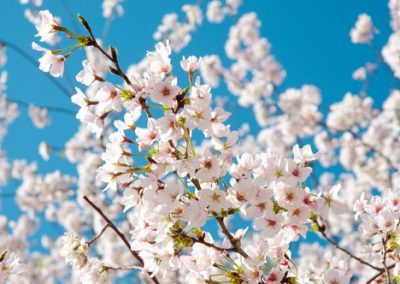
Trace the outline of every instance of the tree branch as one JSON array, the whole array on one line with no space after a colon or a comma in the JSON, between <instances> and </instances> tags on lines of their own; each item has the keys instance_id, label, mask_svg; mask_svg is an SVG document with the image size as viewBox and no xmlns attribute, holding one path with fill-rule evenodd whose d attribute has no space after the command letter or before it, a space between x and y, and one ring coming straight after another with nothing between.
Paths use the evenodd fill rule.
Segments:
<instances>
[{"instance_id":1,"label":"tree branch","mask_svg":"<svg viewBox=\"0 0 400 284\"><path fill-rule=\"evenodd\" d=\"M100 45L97 41L90 26L84 18L80 17L80 19L85 28L89 34L90 36L88 45L91 46L90 45L94 47L100 51L104 56L112 62L115 68L110 67L110 71L115 74L119 76L124 80L127 85L133 87L132 83L128 77L123 71L120 66L120 63L119 63L117 51L112 47L110 47L111 55L102 47ZM143 109L146 113L148 118L154 117L153 116L150 111L149 107L146 102L146 99L142 98L139 98L139 101Z\"/></svg>"},{"instance_id":2,"label":"tree branch","mask_svg":"<svg viewBox=\"0 0 400 284\"><path fill-rule=\"evenodd\" d=\"M87 242L88 246L90 246L99 239L102 235L107 229L110 225L108 224L106 224L98 235L94 236L94 238L93 238Z\"/></svg>"},{"instance_id":3,"label":"tree branch","mask_svg":"<svg viewBox=\"0 0 400 284\"><path fill-rule=\"evenodd\" d=\"M46 108L48 111L62 113L75 117L76 115L77 114L73 111L65 108L52 106L33 104L41 108ZM10 98L5 98L10 102L15 103L22 107L28 108L29 107L29 103L26 102L21 100Z\"/></svg>"},{"instance_id":4,"label":"tree branch","mask_svg":"<svg viewBox=\"0 0 400 284\"><path fill-rule=\"evenodd\" d=\"M245 258L249 257L248 256L246 252L245 252L241 249L239 241L235 239L231 233L230 233L225 224L222 217L219 217L214 214L215 217L217 221L221 228L221 229L225 236L226 235L234 249L234 251L238 253L244 257Z\"/></svg>"},{"instance_id":5,"label":"tree branch","mask_svg":"<svg viewBox=\"0 0 400 284\"><path fill-rule=\"evenodd\" d=\"M387 266L386 259L387 261L387 254L388 252L386 247L387 241L387 239L382 239L383 249L384 249L383 254L383 258L382 262L386 276L386 280L387 284L391 284L390 271L390 270Z\"/></svg>"},{"instance_id":6,"label":"tree branch","mask_svg":"<svg viewBox=\"0 0 400 284\"><path fill-rule=\"evenodd\" d=\"M37 68L37 61L33 58L27 53L16 45L8 41L7 41L0 39L0 44L2 44L7 47L9 47L15 51L34 66ZM43 72L44 75L69 99L70 99L70 94L68 90L61 84L50 75L50 74Z\"/></svg>"},{"instance_id":7,"label":"tree branch","mask_svg":"<svg viewBox=\"0 0 400 284\"><path fill-rule=\"evenodd\" d=\"M366 284L370 284L383 274L385 272L383 269L382 271L373 276L373 277L366 282ZM395 264L390 265L389 267L387 267L389 270L395 267Z\"/></svg>"},{"instance_id":8,"label":"tree branch","mask_svg":"<svg viewBox=\"0 0 400 284\"><path fill-rule=\"evenodd\" d=\"M318 230L321 234L324 239L337 249L341 251L349 256L353 259L356 260L362 264L366 265L375 270L378 271L382 272L384 270L365 261L359 257L355 256L354 254L338 245L338 244L328 237L325 231L325 226L321 226L318 222L315 222L318 228Z\"/></svg>"},{"instance_id":9,"label":"tree branch","mask_svg":"<svg viewBox=\"0 0 400 284\"><path fill-rule=\"evenodd\" d=\"M143 267L138 266L134 266L120 267L105 266L107 265L103 266L105 269L110 270L141 270L142 272L143 268Z\"/></svg>"},{"instance_id":10,"label":"tree branch","mask_svg":"<svg viewBox=\"0 0 400 284\"><path fill-rule=\"evenodd\" d=\"M144 261L136 251L132 249L129 243L129 242L125 236L116 226L104 213L101 209L94 204L87 196L83 196L84 200L98 213L107 223L114 231L123 242L125 245L129 250L133 257L139 262L142 267L144 266ZM159 282L156 277L157 276L151 276L151 272L147 272L147 273L154 283L159 284Z\"/></svg>"}]
</instances>

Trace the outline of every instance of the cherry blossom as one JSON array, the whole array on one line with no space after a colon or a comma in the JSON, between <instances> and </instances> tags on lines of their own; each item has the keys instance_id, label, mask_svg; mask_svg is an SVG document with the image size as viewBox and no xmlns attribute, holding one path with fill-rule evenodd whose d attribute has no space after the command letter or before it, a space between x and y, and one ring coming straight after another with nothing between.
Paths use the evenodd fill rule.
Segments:
<instances>
[{"instance_id":1,"label":"cherry blossom","mask_svg":"<svg viewBox=\"0 0 400 284\"><path fill-rule=\"evenodd\" d=\"M36 28L38 32L35 36L40 37L40 41L42 42L46 42L52 37L54 32L55 32L58 25L57 21L54 19L52 14L47 10L43 10L39 12L40 20L40 21L36 26Z\"/></svg>"},{"instance_id":2,"label":"cherry blossom","mask_svg":"<svg viewBox=\"0 0 400 284\"><path fill-rule=\"evenodd\" d=\"M44 72L48 72L54 77L59 77L63 75L64 71L64 65L66 58L62 55L56 55L54 54L49 50L40 46L35 43L32 43L32 47L33 49L38 51L43 52L43 56L39 60L40 66L39 64L39 69L43 71Z\"/></svg>"},{"instance_id":3,"label":"cherry blossom","mask_svg":"<svg viewBox=\"0 0 400 284\"><path fill-rule=\"evenodd\" d=\"M376 33L377 32L373 25L372 21L370 16L366 14L362 14L358 16L358 18L354 28L353 27L350 33L350 36L353 43L369 43L372 41L374 33Z\"/></svg>"},{"instance_id":4,"label":"cherry blossom","mask_svg":"<svg viewBox=\"0 0 400 284\"><path fill-rule=\"evenodd\" d=\"M209 0L204 3L182 5L182 10L164 15L153 36L157 41L141 60L125 65L119 49L109 45L106 28L102 40L96 39L98 31L81 15L72 30L46 10L39 11L42 1L23 1L25 16L36 28L39 41L58 46L54 51L32 43L32 49L42 52L39 67L68 97L76 110L22 102L8 95L6 70L0 72L0 142L6 137L10 125L24 107L36 128L48 126L52 112L61 112L80 122L76 131L64 145L53 144L51 136L40 143L34 154L48 162L52 152L77 168L70 175L58 169L45 173L42 167L53 163L11 158L5 149L0 149L0 186L4 187L4 198L12 197L21 213L14 220L0 214L0 282L21 283L41 282L112 283L126 280L144 283L392 283L399 280L400 156L399 126L400 96L396 79L399 75L398 40L400 5L395 1L389 0L390 23L393 31L382 48L373 39L378 30L368 14L361 13L350 33L352 43L364 43L375 51L376 58L362 63L351 75L360 85L360 91L347 92L340 101L325 107L324 94L317 86L308 84L281 89L287 73L272 52L272 43L263 36L262 23L255 12L240 13L240 0ZM193 35L203 23L203 16L214 25L224 21L230 27L222 53L199 56L179 52L191 42ZM384 65L394 82L380 106L373 102L369 87L371 80ZM83 52L82 67L74 72L76 81L64 88L64 80L53 81L64 74L65 60ZM107 25L123 11L121 0L103 0L102 6ZM238 105L254 120L236 119ZM0 67L6 63L5 47L12 48L5 43L0 46ZM56 234L47 234L40 226L48 222L55 226ZM31 245L40 233L39 252ZM5 187L15 183L15 192Z\"/></svg>"}]
</instances>

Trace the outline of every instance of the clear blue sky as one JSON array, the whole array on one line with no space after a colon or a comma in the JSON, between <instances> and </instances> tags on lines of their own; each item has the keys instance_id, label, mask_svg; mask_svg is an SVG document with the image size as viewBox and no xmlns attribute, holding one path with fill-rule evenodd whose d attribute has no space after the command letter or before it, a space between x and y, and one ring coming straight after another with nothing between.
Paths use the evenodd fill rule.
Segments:
<instances>
[{"instance_id":1,"label":"clear blue sky","mask_svg":"<svg viewBox=\"0 0 400 284\"><path fill-rule=\"evenodd\" d=\"M386 0L245 0L240 12L256 11L262 23L262 34L272 43L272 52L283 65L289 74L280 90L290 87L299 87L303 84L314 84L321 89L324 106L339 100L346 91L357 92L361 86L359 82L354 82L351 77L352 72L367 61L375 62L375 55L368 46L350 44L349 32L360 13L368 13L372 18L375 25L380 31L375 42L381 48L391 31L389 25L389 17ZM147 50L152 50L154 43L152 36L164 14L179 11L183 3L192 3L196 1L168 0L156 0L136 1L126 0L123 4L126 14L121 18L117 18L112 24L108 42L117 47L124 67L141 59ZM11 127L3 145L10 159L25 158L31 161L38 160L39 171L45 173L61 168L66 172L73 173L75 168L62 159L53 157L49 162L42 161L37 152L38 144L44 140L53 145L61 146L72 136L78 125L74 118L61 114L51 114L52 124L43 130L35 129L27 116L25 110L21 109L22 115ZM24 60L12 50L8 50L9 59L6 68L9 72L8 93L9 97L39 104L65 107L76 111L75 106L53 86L39 70ZM23 15L24 9L17 0L3 0L0 12L0 38L12 42L25 50L37 59L40 55L30 49L36 32L33 26L25 20ZM193 54L199 56L214 53L222 55L229 28L234 20L229 18L221 25L204 23L193 36L191 44L180 53L185 56ZM101 15L101 0L68 0L74 12L78 12L90 22L96 34L100 36L104 20ZM391 88L391 82L387 72L382 68L371 86L369 95L380 105L387 92L382 92ZM44 0L43 8L48 9L55 15L63 17L63 24L71 27L71 23L65 12L60 0ZM238 128L245 118L254 121L250 108L246 110L236 108L237 114L230 119L233 128ZM80 69L79 55L66 64L72 78ZM16 215L11 203L2 202L0 214ZM224 96L229 95L224 87L213 93Z\"/></svg>"}]
</instances>

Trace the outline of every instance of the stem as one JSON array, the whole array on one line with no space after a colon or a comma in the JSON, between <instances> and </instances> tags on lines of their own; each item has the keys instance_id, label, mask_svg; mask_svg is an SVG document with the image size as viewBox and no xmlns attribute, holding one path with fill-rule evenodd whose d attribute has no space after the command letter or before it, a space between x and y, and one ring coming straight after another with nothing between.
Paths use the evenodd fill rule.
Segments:
<instances>
[{"instance_id":1,"label":"stem","mask_svg":"<svg viewBox=\"0 0 400 284\"><path fill-rule=\"evenodd\" d=\"M390 167L396 170L397 170L398 166L393 163L389 157L388 157L381 151L372 145L364 141L361 135L354 132L355 131L345 130L348 132L353 135L353 137L358 139L363 146L369 149L375 153L383 158L388 163ZM320 121L318 124L324 129L329 130L329 127L324 122Z\"/></svg>"},{"instance_id":2,"label":"stem","mask_svg":"<svg viewBox=\"0 0 400 284\"><path fill-rule=\"evenodd\" d=\"M206 246L225 253L228 252L236 252L236 248L232 247L233 248L223 248L211 243L206 242L203 238L199 238L197 239L193 237L189 236L188 237L194 242L200 243Z\"/></svg>"},{"instance_id":3,"label":"stem","mask_svg":"<svg viewBox=\"0 0 400 284\"><path fill-rule=\"evenodd\" d=\"M193 178L192 177L191 181L195 186L197 190L201 191L201 187L200 183L197 179Z\"/></svg>"},{"instance_id":4,"label":"stem","mask_svg":"<svg viewBox=\"0 0 400 284\"><path fill-rule=\"evenodd\" d=\"M104 25L102 35L102 42L105 43L108 35L108 33L110 29L112 20L112 16L108 18L107 18Z\"/></svg>"},{"instance_id":5,"label":"stem","mask_svg":"<svg viewBox=\"0 0 400 284\"><path fill-rule=\"evenodd\" d=\"M222 217L219 217L214 214L215 217L217 221L220 226L222 231L228 238L230 242L233 247L235 252L239 253L241 255L245 258L249 257L248 256L247 253L242 250L239 243L238 242L229 231L226 226L224 222Z\"/></svg>"},{"instance_id":6,"label":"stem","mask_svg":"<svg viewBox=\"0 0 400 284\"><path fill-rule=\"evenodd\" d=\"M366 284L370 284L375 280L381 276L385 271L383 270L381 271L375 275L370 279L366 282ZM389 267L387 267L389 270L395 267L395 264L390 265Z\"/></svg>"},{"instance_id":7,"label":"stem","mask_svg":"<svg viewBox=\"0 0 400 284\"><path fill-rule=\"evenodd\" d=\"M110 270L143 270L143 268L139 266L135 266L119 267L103 266L105 269Z\"/></svg>"},{"instance_id":8,"label":"stem","mask_svg":"<svg viewBox=\"0 0 400 284\"><path fill-rule=\"evenodd\" d=\"M340 246L338 244L328 237L325 231L325 228L321 226L318 222L315 222L318 228L318 230L321 234L323 238L327 241L333 246L337 249L343 252L352 258L365 265L368 266L373 269L381 272L383 269L373 265L356 256L349 251L344 248L343 248Z\"/></svg>"},{"instance_id":9,"label":"stem","mask_svg":"<svg viewBox=\"0 0 400 284\"><path fill-rule=\"evenodd\" d=\"M109 224L106 224L98 235L97 235L92 239L87 242L88 246L91 246L94 242L98 240L107 229L108 227L109 229Z\"/></svg>"},{"instance_id":10,"label":"stem","mask_svg":"<svg viewBox=\"0 0 400 284\"><path fill-rule=\"evenodd\" d=\"M35 59L31 57L31 56L16 45L10 42L0 39L0 44L2 44L11 48L34 66L37 68L37 63ZM70 94L68 90L61 84L56 80L49 74L44 72L41 72L66 96L67 96L69 100Z\"/></svg>"},{"instance_id":11,"label":"stem","mask_svg":"<svg viewBox=\"0 0 400 284\"><path fill-rule=\"evenodd\" d=\"M383 62L383 63L385 67L391 75L392 80L395 87L395 88L399 89L400 87L400 85L396 77L395 77L393 72L390 66L384 61L381 51L371 42L370 45L371 46L373 50L376 54L378 58L378 62Z\"/></svg>"},{"instance_id":12,"label":"stem","mask_svg":"<svg viewBox=\"0 0 400 284\"><path fill-rule=\"evenodd\" d=\"M63 78L65 82L66 83L70 93L74 92L75 89L74 88L71 80L67 69L65 67L64 74ZM61 50L62 49L58 43L56 46L58 50Z\"/></svg>"},{"instance_id":13,"label":"stem","mask_svg":"<svg viewBox=\"0 0 400 284\"><path fill-rule=\"evenodd\" d=\"M228 249L223 248L207 242L202 239L197 239L193 237L188 236L193 240L191 241L196 242L202 244L206 246L222 252L232 251L232 248Z\"/></svg>"},{"instance_id":14,"label":"stem","mask_svg":"<svg viewBox=\"0 0 400 284\"><path fill-rule=\"evenodd\" d=\"M74 111L60 107L49 106L43 105L35 105L41 108L45 108L50 111L62 113L75 117L75 115L76 115ZM29 107L29 103L26 102L21 100L15 99L7 98L7 101L18 104L18 105L22 107L27 108Z\"/></svg>"},{"instance_id":15,"label":"stem","mask_svg":"<svg viewBox=\"0 0 400 284\"><path fill-rule=\"evenodd\" d=\"M122 70L120 66L117 53L113 47L111 47L111 55L100 46L97 41L89 24L82 18L84 21L84 25L86 29L90 36L90 40L89 45L93 46L97 49L107 58L111 61L116 69L115 68L116 73L112 72L113 73L121 77L125 82L128 86L133 86L132 82L130 80L127 76ZM148 119L149 118L153 117L147 104L145 98L139 98L139 101L142 107L145 111L147 115Z\"/></svg>"},{"instance_id":16,"label":"stem","mask_svg":"<svg viewBox=\"0 0 400 284\"><path fill-rule=\"evenodd\" d=\"M382 239L382 243L384 248L383 256L383 260L382 263L385 271L386 277L386 282L387 284L391 284L390 271L387 266L386 260L388 251L387 250L386 246L387 242L387 239Z\"/></svg>"},{"instance_id":17,"label":"stem","mask_svg":"<svg viewBox=\"0 0 400 284\"><path fill-rule=\"evenodd\" d=\"M106 41L110 30L111 24L114 19L115 7L117 6L115 6L110 17L106 18L103 28L102 35L102 42L105 43Z\"/></svg>"},{"instance_id":18,"label":"stem","mask_svg":"<svg viewBox=\"0 0 400 284\"><path fill-rule=\"evenodd\" d=\"M76 33L80 33L80 30L75 19L74 14L71 9L69 5L68 4L67 0L62 0L62 3L67 14L71 23L73 26Z\"/></svg>"},{"instance_id":19,"label":"stem","mask_svg":"<svg viewBox=\"0 0 400 284\"><path fill-rule=\"evenodd\" d=\"M116 226L105 214L102 210L98 207L86 196L84 196L85 201L101 216L114 231L123 242L125 245L129 250L133 257L139 262L142 267L144 266L144 261L136 251L132 249L129 243L129 242L125 236ZM147 272L147 273L154 283L159 284L159 282L156 276L151 276L151 272Z\"/></svg>"}]
</instances>

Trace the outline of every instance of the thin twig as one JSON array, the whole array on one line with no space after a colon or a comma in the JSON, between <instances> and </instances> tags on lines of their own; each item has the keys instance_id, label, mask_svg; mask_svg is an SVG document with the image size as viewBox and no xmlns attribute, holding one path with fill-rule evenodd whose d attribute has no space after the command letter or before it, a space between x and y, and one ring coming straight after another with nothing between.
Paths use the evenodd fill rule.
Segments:
<instances>
[{"instance_id":1,"label":"thin twig","mask_svg":"<svg viewBox=\"0 0 400 284\"><path fill-rule=\"evenodd\" d=\"M112 62L115 68L110 67L111 71L115 74L119 76L124 80L127 85L132 87L133 85L129 78L128 77L123 71L120 65L118 58L118 54L116 50L112 47L110 48L111 54L111 55L102 47L100 45L97 41L91 28L89 24L81 17L81 19L82 23L89 34L90 38L88 45L90 45L94 47L100 51L104 56ZM143 110L146 112L148 118L154 117L153 116L150 111L149 107L146 102L146 99L143 98L139 98L139 101Z\"/></svg>"},{"instance_id":2,"label":"thin twig","mask_svg":"<svg viewBox=\"0 0 400 284\"><path fill-rule=\"evenodd\" d=\"M33 104L36 106L40 108L45 108L49 111L55 112L62 113L75 117L76 115L76 113L74 111L60 107L50 106L45 105L41 105ZM30 104L24 101L16 99L8 98L7 97L7 101L18 104L19 106L23 107L28 108Z\"/></svg>"},{"instance_id":3,"label":"thin twig","mask_svg":"<svg viewBox=\"0 0 400 284\"><path fill-rule=\"evenodd\" d=\"M395 87L395 88L399 89L400 87L400 85L397 79L394 75L393 71L389 65L388 65L384 59L380 50L371 42L370 45L371 46L373 50L376 54L378 58L378 62L383 62L384 65L387 70L391 75L391 78Z\"/></svg>"},{"instance_id":4,"label":"thin twig","mask_svg":"<svg viewBox=\"0 0 400 284\"><path fill-rule=\"evenodd\" d=\"M387 254L388 252L386 247L387 241L387 239L382 239L383 249L384 249L383 254L383 258L382 262L385 272L386 276L386 280L387 284L391 284L390 271L388 267L387 266L387 262L386 264L387 258Z\"/></svg>"},{"instance_id":5,"label":"thin twig","mask_svg":"<svg viewBox=\"0 0 400 284\"><path fill-rule=\"evenodd\" d=\"M16 45L8 41L7 41L0 39L0 44L2 44L7 47L9 47L15 51L34 66L37 68L37 61L33 58L31 56ZM67 97L70 98L70 94L68 90L61 84L50 75L50 74L44 72L41 74L43 74Z\"/></svg>"},{"instance_id":6,"label":"thin twig","mask_svg":"<svg viewBox=\"0 0 400 284\"><path fill-rule=\"evenodd\" d=\"M111 226L108 224L106 224L102 229L100 233L93 238L87 242L88 246L90 246L100 238L107 229L108 228Z\"/></svg>"},{"instance_id":7,"label":"thin twig","mask_svg":"<svg viewBox=\"0 0 400 284\"><path fill-rule=\"evenodd\" d=\"M123 242L125 245L129 250L133 257L139 262L142 267L144 266L144 261L136 251L132 249L129 242L125 236L116 226L105 214L101 209L97 206L86 196L83 196L84 200L98 213L109 225ZM151 272L147 272L147 273L154 283L159 284L159 282L156 276L151 276Z\"/></svg>"},{"instance_id":8,"label":"thin twig","mask_svg":"<svg viewBox=\"0 0 400 284\"><path fill-rule=\"evenodd\" d=\"M138 266L134 266L120 267L104 266L103 267L108 270L143 270L143 267Z\"/></svg>"},{"instance_id":9,"label":"thin twig","mask_svg":"<svg viewBox=\"0 0 400 284\"><path fill-rule=\"evenodd\" d=\"M67 0L62 0L62 3L71 23L73 26L76 33L80 33L80 30L78 25L75 19L75 18L74 14L68 3Z\"/></svg>"},{"instance_id":10,"label":"thin twig","mask_svg":"<svg viewBox=\"0 0 400 284\"><path fill-rule=\"evenodd\" d=\"M383 270L381 271L375 275L370 279L366 282L366 284L370 284L382 275L385 271ZM389 270L395 267L395 264L393 264L388 267Z\"/></svg>"},{"instance_id":11,"label":"thin twig","mask_svg":"<svg viewBox=\"0 0 400 284\"><path fill-rule=\"evenodd\" d=\"M188 236L193 242L202 244L208 247L212 248L221 252L236 252L236 248L223 248L216 245L208 242L203 239L199 238L200 239L193 238L195 237Z\"/></svg>"},{"instance_id":12,"label":"thin twig","mask_svg":"<svg viewBox=\"0 0 400 284\"><path fill-rule=\"evenodd\" d=\"M352 258L365 265L377 271L382 271L383 269L373 265L356 256L352 253L346 249L340 246L334 241L328 237L325 231L325 227L321 226L318 222L315 222L318 228L318 230L324 239L337 249L343 252Z\"/></svg>"},{"instance_id":13,"label":"thin twig","mask_svg":"<svg viewBox=\"0 0 400 284\"><path fill-rule=\"evenodd\" d=\"M102 42L104 45L108 36L112 21L114 20L116 9L117 6L116 6L112 8L114 9L113 10L110 17L107 18L104 24L102 34Z\"/></svg>"},{"instance_id":14,"label":"thin twig","mask_svg":"<svg viewBox=\"0 0 400 284\"><path fill-rule=\"evenodd\" d=\"M72 93L76 90L75 89L72 82L67 69L66 68L64 69L63 78L64 80L70 93ZM61 50L63 48L58 44L57 43L56 48Z\"/></svg>"},{"instance_id":15,"label":"thin twig","mask_svg":"<svg viewBox=\"0 0 400 284\"><path fill-rule=\"evenodd\" d=\"M354 132L355 131L348 130L346 131L353 135L353 137L358 139L363 146L369 149L374 152L378 155L382 157L388 163L390 167L396 170L397 170L398 167L392 162L390 158L385 155L382 151L378 149L374 146L364 141L361 135ZM329 128L325 122L321 121L317 124L319 125L324 129L328 130Z\"/></svg>"}]
</instances>

